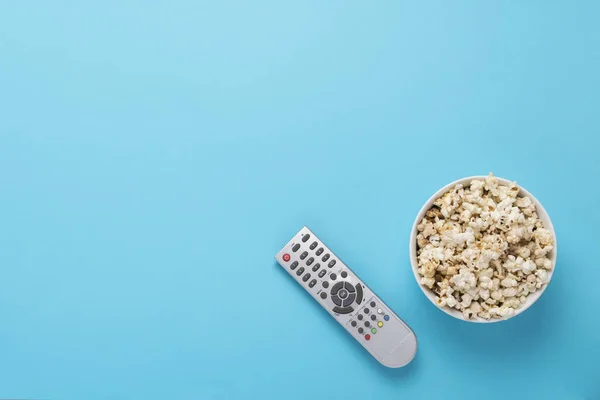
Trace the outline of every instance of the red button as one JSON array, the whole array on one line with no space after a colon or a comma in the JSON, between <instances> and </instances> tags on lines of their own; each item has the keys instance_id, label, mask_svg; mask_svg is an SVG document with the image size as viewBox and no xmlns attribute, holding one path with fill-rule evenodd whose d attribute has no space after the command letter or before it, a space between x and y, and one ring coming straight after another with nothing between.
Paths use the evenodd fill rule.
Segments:
<instances>
[{"instance_id":1,"label":"red button","mask_svg":"<svg viewBox=\"0 0 600 400\"><path fill-rule=\"evenodd\" d=\"M372 337L368 334L366 334L365 337L366 340L370 340L370 337Z\"/></svg>"},{"instance_id":2,"label":"red button","mask_svg":"<svg viewBox=\"0 0 600 400\"><path fill-rule=\"evenodd\" d=\"M286 253L286 254L283 255L283 259L286 263L287 262L290 260L290 255Z\"/></svg>"}]
</instances>

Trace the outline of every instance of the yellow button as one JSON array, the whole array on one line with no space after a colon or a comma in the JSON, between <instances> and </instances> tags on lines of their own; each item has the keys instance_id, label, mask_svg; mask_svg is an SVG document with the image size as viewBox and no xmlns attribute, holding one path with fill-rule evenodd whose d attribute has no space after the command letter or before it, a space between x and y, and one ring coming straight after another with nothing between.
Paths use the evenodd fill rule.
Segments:
<instances>
[{"instance_id":1,"label":"yellow button","mask_svg":"<svg viewBox=\"0 0 600 400\"><path fill-rule=\"evenodd\" d=\"M377 327L382 327L383 326L383 322L379 321L377 325L379 326Z\"/></svg>"}]
</instances>

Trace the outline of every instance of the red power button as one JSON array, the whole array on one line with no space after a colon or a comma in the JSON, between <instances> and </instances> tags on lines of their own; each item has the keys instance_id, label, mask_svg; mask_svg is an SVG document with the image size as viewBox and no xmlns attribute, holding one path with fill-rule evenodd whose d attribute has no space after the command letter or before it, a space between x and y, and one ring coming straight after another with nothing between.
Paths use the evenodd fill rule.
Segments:
<instances>
[{"instance_id":1,"label":"red power button","mask_svg":"<svg viewBox=\"0 0 600 400\"><path fill-rule=\"evenodd\" d=\"M286 253L287 254L282 255L284 256L282 257L285 262L288 262L290 259L290 255Z\"/></svg>"}]
</instances>

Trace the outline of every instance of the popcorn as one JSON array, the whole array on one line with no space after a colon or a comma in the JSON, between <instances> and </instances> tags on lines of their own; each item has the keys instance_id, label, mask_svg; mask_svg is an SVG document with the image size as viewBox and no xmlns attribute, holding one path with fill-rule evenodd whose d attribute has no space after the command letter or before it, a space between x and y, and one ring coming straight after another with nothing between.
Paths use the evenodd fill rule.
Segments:
<instances>
[{"instance_id":1,"label":"popcorn","mask_svg":"<svg viewBox=\"0 0 600 400\"><path fill-rule=\"evenodd\" d=\"M535 274L539 278L538 281L544 283L548 283L549 280L548 273L546 270L540 269L541 270L537 270Z\"/></svg>"},{"instance_id":2,"label":"popcorn","mask_svg":"<svg viewBox=\"0 0 600 400\"><path fill-rule=\"evenodd\" d=\"M431 289L432 289L434 284L435 284L435 279L433 278L426 277L422 277L421 280L421 284L425 285Z\"/></svg>"},{"instance_id":3,"label":"popcorn","mask_svg":"<svg viewBox=\"0 0 600 400\"><path fill-rule=\"evenodd\" d=\"M544 267L547 271L548 270L552 269L552 263L549 259L545 258L543 261L543 269Z\"/></svg>"},{"instance_id":4,"label":"popcorn","mask_svg":"<svg viewBox=\"0 0 600 400\"><path fill-rule=\"evenodd\" d=\"M497 316L501 318L507 318L514 315L515 314L515 310L511 307L501 306L502 307L497 307L491 308L489 312L493 316Z\"/></svg>"},{"instance_id":5,"label":"popcorn","mask_svg":"<svg viewBox=\"0 0 600 400\"><path fill-rule=\"evenodd\" d=\"M470 307L471 312L474 314L479 314L477 313L481 312L482 308L479 303L475 302L473 302Z\"/></svg>"},{"instance_id":6,"label":"popcorn","mask_svg":"<svg viewBox=\"0 0 600 400\"><path fill-rule=\"evenodd\" d=\"M526 295L525 297L524 295L519 298L519 299L522 304L526 302Z\"/></svg>"},{"instance_id":7,"label":"popcorn","mask_svg":"<svg viewBox=\"0 0 600 400\"><path fill-rule=\"evenodd\" d=\"M447 305L450 307L454 307L457 303L456 299L454 297L450 296L448 296L446 300Z\"/></svg>"},{"instance_id":8,"label":"popcorn","mask_svg":"<svg viewBox=\"0 0 600 400\"><path fill-rule=\"evenodd\" d=\"M463 309L467 308L471 305L473 298L469 294L465 294L462 296L462 300L461 305Z\"/></svg>"},{"instance_id":9,"label":"popcorn","mask_svg":"<svg viewBox=\"0 0 600 400\"><path fill-rule=\"evenodd\" d=\"M491 319L491 316L489 312L481 312L477 314L479 317L484 319L489 320Z\"/></svg>"},{"instance_id":10,"label":"popcorn","mask_svg":"<svg viewBox=\"0 0 600 400\"><path fill-rule=\"evenodd\" d=\"M498 290L494 290L491 294L491 298L494 300L501 300L503 295L502 296L502 292Z\"/></svg>"},{"instance_id":11,"label":"popcorn","mask_svg":"<svg viewBox=\"0 0 600 400\"><path fill-rule=\"evenodd\" d=\"M435 201L418 225L417 245L418 272L421 277L421 284L426 286L437 294L436 303L439 307L448 307L458 309L465 319L478 317L488 320L492 318L509 318L525 303L528 295L548 284L552 263L548 256L554 247L552 233L544 227L536 212L534 203L529 197L518 197L519 189L517 184L501 185L491 173L485 180L473 180L467 185L457 185Z\"/></svg>"},{"instance_id":12,"label":"popcorn","mask_svg":"<svg viewBox=\"0 0 600 400\"><path fill-rule=\"evenodd\" d=\"M462 268L458 275L453 276L450 280L451 283L454 283L456 288L461 289L465 291L472 287L476 286L476 278L474 274L470 270L466 268Z\"/></svg>"},{"instance_id":13,"label":"popcorn","mask_svg":"<svg viewBox=\"0 0 600 400\"><path fill-rule=\"evenodd\" d=\"M540 228L535 231L534 236L536 243L539 247L543 249L546 246L551 246L553 243L552 235L551 235L550 231L547 230L543 228Z\"/></svg>"},{"instance_id":14,"label":"popcorn","mask_svg":"<svg viewBox=\"0 0 600 400\"><path fill-rule=\"evenodd\" d=\"M518 308L521 304L519 298L515 297L504 298L503 306L509 307L514 309Z\"/></svg>"},{"instance_id":15,"label":"popcorn","mask_svg":"<svg viewBox=\"0 0 600 400\"><path fill-rule=\"evenodd\" d=\"M526 274L531 274L536 268L536 264L530 260L528 260L524 262L521 267L521 271ZM547 261L551 264L550 260L546 259L545 260Z\"/></svg>"},{"instance_id":16,"label":"popcorn","mask_svg":"<svg viewBox=\"0 0 600 400\"><path fill-rule=\"evenodd\" d=\"M493 285L492 279L487 276L480 276L479 281L479 287L483 289L492 289Z\"/></svg>"},{"instance_id":17,"label":"popcorn","mask_svg":"<svg viewBox=\"0 0 600 400\"><path fill-rule=\"evenodd\" d=\"M501 286L509 288L517 286L517 280L513 278L509 277L507 277L501 281Z\"/></svg>"},{"instance_id":18,"label":"popcorn","mask_svg":"<svg viewBox=\"0 0 600 400\"><path fill-rule=\"evenodd\" d=\"M516 252L518 255L519 256L525 259L529 257L531 253L530 249L528 247L524 246L516 248Z\"/></svg>"},{"instance_id":19,"label":"popcorn","mask_svg":"<svg viewBox=\"0 0 600 400\"><path fill-rule=\"evenodd\" d=\"M431 262L427 262L419 269L418 273L424 276L424 277L431 278L435 275L436 268L434 264Z\"/></svg>"}]
</instances>

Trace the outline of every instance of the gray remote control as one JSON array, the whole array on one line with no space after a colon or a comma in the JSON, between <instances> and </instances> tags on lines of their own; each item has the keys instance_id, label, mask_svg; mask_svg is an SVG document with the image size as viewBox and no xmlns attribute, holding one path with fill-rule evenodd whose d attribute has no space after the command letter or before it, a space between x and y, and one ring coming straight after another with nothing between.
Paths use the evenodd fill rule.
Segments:
<instances>
[{"instance_id":1,"label":"gray remote control","mask_svg":"<svg viewBox=\"0 0 600 400\"><path fill-rule=\"evenodd\" d=\"M275 257L278 263L297 281L374 357L383 365L394 368L405 366L414 358L417 348L416 336L408 326L379 298L365 285L351 269L347 266L320 240L305 226Z\"/></svg>"}]
</instances>

